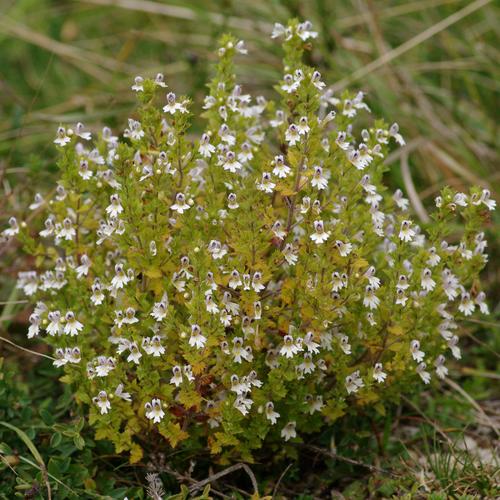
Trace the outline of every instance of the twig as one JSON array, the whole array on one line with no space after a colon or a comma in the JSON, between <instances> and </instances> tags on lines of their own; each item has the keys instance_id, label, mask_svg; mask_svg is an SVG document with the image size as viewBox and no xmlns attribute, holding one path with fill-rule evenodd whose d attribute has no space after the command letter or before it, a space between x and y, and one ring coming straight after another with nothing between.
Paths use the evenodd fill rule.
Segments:
<instances>
[{"instance_id":1,"label":"twig","mask_svg":"<svg viewBox=\"0 0 500 500\"><path fill-rule=\"evenodd\" d=\"M396 477L399 477L399 474L393 472L370 464L367 464L357 460L343 456L325 449L312 445L305 444L304 447L328 457L337 460L354 465L366 468L372 472L376 472L389 475Z\"/></svg>"},{"instance_id":2,"label":"twig","mask_svg":"<svg viewBox=\"0 0 500 500\"><path fill-rule=\"evenodd\" d=\"M160 468L165 472L166 472L174 477L181 483L184 482L189 482L194 486L199 483L190 476L184 475L178 472L169 466L165 464ZM227 499L232 498L219 491L211 488L211 492L221 497Z\"/></svg>"},{"instance_id":3,"label":"twig","mask_svg":"<svg viewBox=\"0 0 500 500\"><path fill-rule=\"evenodd\" d=\"M254 495L258 495L258 485L255 476L250 468L247 464L242 463L238 463L210 476L203 480L196 483L189 487L191 494L202 488L208 484L217 480L224 476L241 469L245 471L250 478L254 491Z\"/></svg>"},{"instance_id":4,"label":"twig","mask_svg":"<svg viewBox=\"0 0 500 500\"><path fill-rule=\"evenodd\" d=\"M4 338L5 337L0 336L0 340L1 340L21 350L25 351L29 353L37 356L42 357L55 361L55 358L52 357L48 355L34 351L31 350L18 345L8 339Z\"/></svg>"}]
</instances>

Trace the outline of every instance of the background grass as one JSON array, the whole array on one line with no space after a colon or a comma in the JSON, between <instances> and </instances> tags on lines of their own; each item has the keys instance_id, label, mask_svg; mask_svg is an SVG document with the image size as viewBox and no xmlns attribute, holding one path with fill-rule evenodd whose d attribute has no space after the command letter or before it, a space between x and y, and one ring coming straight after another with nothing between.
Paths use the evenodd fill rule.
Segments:
<instances>
[{"instance_id":1,"label":"background grass","mask_svg":"<svg viewBox=\"0 0 500 500\"><path fill-rule=\"evenodd\" d=\"M173 92L190 94L199 104L204 94L217 37L229 30L248 42L249 55L240 59L239 77L248 91L272 97L271 86L281 73L280 49L269 37L273 21L285 23L289 17L309 18L320 33L309 58L338 93L347 86L365 91L374 115L398 122L409 145L391 156L387 183L408 191L416 216L425 222L427 207L444 184L462 189L474 183L491 189L497 199L500 185L498 112L499 104L499 10L493 1L429 0L407 1L343 0L190 0L186 1L94 0L79 1L33 0L0 0L0 225L13 213L22 219L30 215L26 208L35 193L49 190L55 174L53 136L58 124L82 121L95 130L107 125L121 129L135 103L130 87L134 75L150 76L161 70ZM362 430L353 436L346 422L315 438L312 448L299 450L299 460L270 473L267 466L256 464L253 468L262 493L306 499L330 496L354 498L403 496L493 498L498 494L498 464L490 459L498 452L499 405L500 229L498 210L488 229L491 262L484 274L492 316L486 321L465 323L463 361L451 369L452 385L411 396L385 416L365 415L355 425ZM14 489L27 498L47 497L47 482L53 498L103 496L140 498L145 494L147 462L133 469L103 443L95 443L71 400L70 389L59 386L56 372L45 359L0 340L0 356L7 358L0 371L0 419L23 430L43 460L43 467L17 432L0 425L0 498L11 498ZM44 347L25 343L26 307L13 287L17 271L28 266L14 246L0 248L0 334L8 341L44 353ZM149 468L159 471L167 493L179 492L179 481L191 486L214 472L202 456L190 472L187 456L166 457L166 463L185 464L172 472L160 457L150 457ZM246 472L238 469L215 482L214 490L242 496L253 488Z\"/></svg>"}]
</instances>

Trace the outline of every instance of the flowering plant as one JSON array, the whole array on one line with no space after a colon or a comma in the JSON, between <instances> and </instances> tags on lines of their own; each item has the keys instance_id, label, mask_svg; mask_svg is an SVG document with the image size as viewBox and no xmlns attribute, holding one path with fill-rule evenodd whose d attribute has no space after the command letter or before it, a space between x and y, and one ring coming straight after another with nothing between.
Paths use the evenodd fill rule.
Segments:
<instances>
[{"instance_id":1,"label":"flowering plant","mask_svg":"<svg viewBox=\"0 0 500 500\"><path fill-rule=\"evenodd\" d=\"M333 96L318 73L301 59L316 34L309 23L292 21L287 28L277 24L272 36L283 40L285 74L276 87L280 101L252 100L235 81L233 58L247 52L243 43L228 35L221 38L216 74L203 104L206 131L194 140L189 133L191 101L168 90L161 74L152 79L136 78L133 87L140 105L120 139L106 127L94 142L81 123L72 129L59 127L55 141L60 150L61 178L52 197L37 196L31 208L49 212L42 229L34 236L31 228L12 219L2 238L18 237L35 259L36 270L20 273L19 286L36 302L27 337L41 336L54 347L54 365L64 367L63 381L74 384L76 400L90 405L90 421L98 437L113 440L118 452L129 449L132 462L142 458L142 444L162 435L173 447L182 441L207 447L227 459L233 454L248 460L266 438L293 442L361 406L372 405L382 412L384 400L396 398L410 384L447 376L446 356L460 357L456 319L479 310L488 313L484 292L479 289L478 274L487 261L482 223L495 205L488 192L473 187L468 195L445 188L436 200L436 208L425 232L408 216L409 203L400 190L390 195L381 183L390 144L405 145L396 123L389 127L380 119L364 130L356 128L357 114L370 111L362 93ZM445 239L453 232L453 244Z\"/></svg>"}]
</instances>

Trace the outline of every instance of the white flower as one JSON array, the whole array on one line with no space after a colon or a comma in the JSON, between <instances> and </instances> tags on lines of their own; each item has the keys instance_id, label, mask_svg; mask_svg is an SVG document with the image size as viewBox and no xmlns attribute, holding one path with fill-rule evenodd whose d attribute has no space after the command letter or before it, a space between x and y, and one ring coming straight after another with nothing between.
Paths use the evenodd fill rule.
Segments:
<instances>
[{"instance_id":1,"label":"white flower","mask_svg":"<svg viewBox=\"0 0 500 500\"><path fill-rule=\"evenodd\" d=\"M410 351L412 355L412 358L418 363L419 363L424 360L425 353L422 351L420 351L420 342L417 340L412 340L410 344Z\"/></svg>"},{"instance_id":2,"label":"white flower","mask_svg":"<svg viewBox=\"0 0 500 500\"><path fill-rule=\"evenodd\" d=\"M406 144L405 141L402 136L399 132L399 126L397 123L393 123L389 129L389 136L393 138L400 146L404 146Z\"/></svg>"},{"instance_id":3,"label":"white flower","mask_svg":"<svg viewBox=\"0 0 500 500\"><path fill-rule=\"evenodd\" d=\"M80 122L76 124L75 129L75 134L79 137L87 141L91 140L91 133L87 131L85 131L85 126Z\"/></svg>"},{"instance_id":4,"label":"white flower","mask_svg":"<svg viewBox=\"0 0 500 500\"><path fill-rule=\"evenodd\" d=\"M443 355L439 355L436 359L434 363L435 369L437 375L439 379L444 379L448 373L448 369L447 368L444 364L446 359Z\"/></svg>"},{"instance_id":5,"label":"white flower","mask_svg":"<svg viewBox=\"0 0 500 500\"><path fill-rule=\"evenodd\" d=\"M384 382L387 377L387 373L384 372L382 363L376 363L373 370L373 378L379 383L380 383Z\"/></svg>"},{"instance_id":6,"label":"white flower","mask_svg":"<svg viewBox=\"0 0 500 500\"><path fill-rule=\"evenodd\" d=\"M237 363L241 363L242 359L246 359L247 357L246 351L243 347L243 339L240 337L235 337L232 342L233 342L233 349L232 347L231 353L233 356L233 361Z\"/></svg>"},{"instance_id":7,"label":"white flower","mask_svg":"<svg viewBox=\"0 0 500 500\"><path fill-rule=\"evenodd\" d=\"M284 248L282 252L287 263L292 266L296 264L298 260L297 250L291 243L287 243Z\"/></svg>"},{"instance_id":8,"label":"white flower","mask_svg":"<svg viewBox=\"0 0 500 500\"><path fill-rule=\"evenodd\" d=\"M160 399L152 399L152 401L145 404L145 415L148 419L153 420L154 423L158 423L162 420L165 415L164 411L163 411Z\"/></svg>"},{"instance_id":9,"label":"white flower","mask_svg":"<svg viewBox=\"0 0 500 500\"><path fill-rule=\"evenodd\" d=\"M265 289L265 285L263 285L261 281L262 279L262 275L259 271L255 272L252 278L252 282L251 285L254 290L258 293L261 291Z\"/></svg>"},{"instance_id":10,"label":"white flower","mask_svg":"<svg viewBox=\"0 0 500 500\"><path fill-rule=\"evenodd\" d=\"M491 211L495 210L496 206L496 202L495 200L490 198L491 194L489 190L487 189L483 189L480 199L481 204L482 203Z\"/></svg>"},{"instance_id":11,"label":"white flower","mask_svg":"<svg viewBox=\"0 0 500 500\"><path fill-rule=\"evenodd\" d=\"M93 173L89 168L88 161L86 160L81 160L79 166L79 170L78 172L81 178L85 180L89 180L93 175Z\"/></svg>"},{"instance_id":12,"label":"white flower","mask_svg":"<svg viewBox=\"0 0 500 500\"><path fill-rule=\"evenodd\" d=\"M167 85L164 81L164 75L161 73L157 73L156 77L155 75L154 83L155 85L162 88L166 88L167 86Z\"/></svg>"},{"instance_id":13,"label":"white flower","mask_svg":"<svg viewBox=\"0 0 500 500\"><path fill-rule=\"evenodd\" d=\"M140 362L140 358L142 357L142 353L140 351L136 342L131 342L129 345L129 349L130 353L127 357L127 362L132 362L138 365Z\"/></svg>"},{"instance_id":14,"label":"white flower","mask_svg":"<svg viewBox=\"0 0 500 500\"><path fill-rule=\"evenodd\" d=\"M321 74L319 71L315 71L312 73L311 80L311 81L316 88L321 91L325 86L325 84L322 80L321 82Z\"/></svg>"},{"instance_id":15,"label":"white flower","mask_svg":"<svg viewBox=\"0 0 500 500\"><path fill-rule=\"evenodd\" d=\"M52 336L58 335L62 334L63 330L62 324L60 323L61 317L60 311L56 310L48 313L49 323L46 328L47 333Z\"/></svg>"},{"instance_id":16,"label":"white flower","mask_svg":"<svg viewBox=\"0 0 500 500\"><path fill-rule=\"evenodd\" d=\"M92 294L90 298L91 302L96 306L102 304L103 301L105 297L102 291L101 283L100 282L98 278L96 278L93 283L91 288L92 290Z\"/></svg>"},{"instance_id":17,"label":"white flower","mask_svg":"<svg viewBox=\"0 0 500 500\"><path fill-rule=\"evenodd\" d=\"M432 273L430 269L426 268L422 271L421 280L421 286L424 290L429 291L431 291L435 289L436 283L432 278Z\"/></svg>"},{"instance_id":18,"label":"white flower","mask_svg":"<svg viewBox=\"0 0 500 500\"><path fill-rule=\"evenodd\" d=\"M39 315L35 313L32 313L29 318L30 325L28 331L27 338L30 339L38 335L40 331L40 327L41 319Z\"/></svg>"},{"instance_id":19,"label":"white flower","mask_svg":"<svg viewBox=\"0 0 500 500\"><path fill-rule=\"evenodd\" d=\"M273 402L268 401L265 405L265 413L266 419L270 421L271 425L275 425L277 423L277 419L281 416L278 412L274 411L274 406Z\"/></svg>"},{"instance_id":20,"label":"white flower","mask_svg":"<svg viewBox=\"0 0 500 500\"><path fill-rule=\"evenodd\" d=\"M123 323L128 324L133 324L138 322L139 321L135 316L135 309L134 309L130 307L125 310L125 314L123 318Z\"/></svg>"},{"instance_id":21,"label":"white flower","mask_svg":"<svg viewBox=\"0 0 500 500\"><path fill-rule=\"evenodd\" d=\"M106 391L99 391L98 396L93 398L93 402L99 407L101 415L102 414L107 414L110 409L111 409L111 405L108 399Z\"/></svg>"},{"instance_id":22,"label":"white flower","mask_svg":"<svg viewBox=\"0 0 500 500\"><path fill-rule=\"evenodd\" d=\"M274 23L273 30L271 36L271 38L278 38L282 36L287 32L287 28L281 24L279 23Z\"/></svg>"},{"instance_id":23,"label":"white flower","mask_svg":"<svg viewBox=\"0 0 500 500\"><path fill-rule=\"evenodd\" d=\"M68 360L66 356L65 351L61 348L57 348L54 353L55 358L56 358L53 364L55 367L59 367L63 366L68 363Z\"/></svg>"},{"instance_id":24,"label":"white flower","mask_svg":"<svg viewBox=\"0 0 500 500\"><path fill-rule=\"evenodd\" d=\"M271 178L271 174L269 172L265 172L262 174L261 181L256 181L257 189L266 193L273 193L274 187L275 189L276 184L272 182Z\"/></svg>"},{"instance_id":25,"label":"white flower","mask_svg":"<svg viewBox=\"0 0 500 500\"><path fill-rule=\"evenodd\" d=\"M431 379L431 375L430 373L426 371L427 366L425 362L421 362L417 367L416 371L421 378L425 384L429 384Z\"/></svg>"},{"instance_id":26,"label":"white flower","mask_svg":"<svg viewBox=\"0 0 500 500\"><path fill-rule=\"evenodd\" d=\"M161 301L154 304L152 312L149 314L157 321L161 321L167 316L168 298L166 292L165 292L162 297Z\"/></svg>"},{"instance_id":27,"label":"white flower","mask_svg":"<svg viewBox=\"0 0 500 500\"><path fill-rule=\"evenodd\" d=\"M428 251L430 255L426 263L428 265L431 267L435 267L441 260L441 258L437 252L435 247L432 247L428 249Z\"/></svg>"},{"instance_id":28,"label":"white flower","mask_svg":"<svg viewBox=\"0 0 500 500\"><path fill-rule=\"evenodd\" d=\"M315 354L319 354L319 344L317 343L313 340L314 336L314 332L307 332L306 336L304 338L303 343L305 347L306 347L308 352Z\"/></svg>"},{"instance_id":29,"label":"white flower","mask_svg":"<svg viewBox=\"0 0 500 500\"><path fill-rule=\"evenodd\" d=\"M300 84L300 81L296 81L291 74L285 74L283 78L284 82L281 86L281 89L288 93L292 93L296 91Z\"/></svg>"},{"instance_id":30,"label":"white flower","mask_svg":"<svg viewBox=\"0 0 500 500\"><path fill-rule=\"evenodd\" d=\"M314 166L314 173L311 181L311 185L319 190L323 190L327 188L328 184L328 180L327 179L323 174L323 170L320 166L316 166L315 168Z\"/></svg>"},{"instance_id":31,"label":"white flower","mask_svg":"<svg viewBox=\"0 0 500 500\"><path fill-rule=\"evenodd\" d=\"M279 240L283 240L286 236L286 232L283 228L283 224L281 220L277 220L273 225L271 229L275 237L279 239Z\"/></svg>"},{"instance_id":32,"label":"white flower","mask_svg":"<svg viewBox=\"0 0 500 500\"><path fill-rule=\"evenodd\" d=\"M315 232L314 233L310 235L310 239L314 241L317 245L324 243L329 237L331 233L328 231L324 231L324 225L322 220L316 220L313 224Z\"/></svg>"},{"instance_id":33,"label":"white flower","mask_svg":"<svg viewBox=\"0 0 500 500\"><path fill-rule=\"evenodd\" d=\"M30 204L29 207L30 210L36 210L45 204L45 201L43 197L40 193L36 193L34 199L33 203Z\"/></svg>"},{"instance_id":34,"label":"white flower","mask_svg":"<svg viewBox=\"0 0 500 500\"><path fill-rule=\"evenodd\" d=\"M272 163L273 167L273 174L279 178L285 178L290 174L291 170L289 166L285 164L284 158L283 155L276 155Z\"/></svg>"},{"instance_id":35,"label":"white flower","mask_svg":"<svg viewBox=\"0 0 500 500\"><path fill-rule=\"evenodd\" d=\"M56 138L53 142L58 145L62 147L66 146L71 140L68 136L64 127L59 127L57 130Z\"/></svg>"},{"instance_id":36,"label":"white flower","mask_svg":"<svg viewBox=\"0 0 500 500\"><path fill-rule=\"evenodd\" d=\"M251 398L247 398L246 395L239 395L236 399L233 404L233 407L239 410L243 415L247 415L250 409L253 404L253 400Z\"/></svg>"},{"instance_id":37,"label":"white flower","mask_svg":"<svg viewBox=\"0 0 500 500\"><path fill-rule=\"evenodd\" d=\"M279 352L281 354L280 355L284 356L289 359L293 358L293 356L299 352L299 350L298 346L294 343L293 338L291 335L285 335L284 339L283 340L284 343Z\"/></svg>"},{"instance_id":38,"label":"white flower","mask_svg":"<svg viewBox=\"0 0 500 500\"><path fill-rule=\"evenodd\" d=\"M458 360L461 359L461 352L459 347L458 346L459 339L458 336L454 335L452 337L448 339L448 346L450 349L454 358Z\"/></svg>"},{"instance_id":39,"label":"white flower","mask_svg":"<svg viewBox=\"0 0 500 500\"><path fill-rule=\"evenodd\" d=\"M79 348L77 347L73 347L75 348L66 348L65 351L65 357L69 363L73 363L76 364L80 362L81 360L81 353Z\"/></svg>"},{"instance_id":40,"label":"white flower","mask_svg":"<svg viewBox=\"0 0 500 500\"><path fill-rule=\"evenodd\" d=\"M406 220L401 223L401 228L399 234L400 241L401 240L407 242L411 242L415 236L416 235L415 231L411 228L412 222L408 220Z\"/></svg>"},{"instance_id":41,"label":"white flower","mask_svg":"<svg viewBox=\"0 0 500 500\"><path fill-rule=\"evenodd\" d=\"M191 335L189 339L189 345L198 349L203 349L207 341L207 339L201 332L201 328L197 325L196 324L191 326Z\"/></svg>"},{"instance_id":42,"label":"white flower","mask_svg":"<svg viewBox=\"0 0 500 500\"><path fill-rule=\"evenodd\" d=\"M247 50L245 47L244 42L245 41L241 40L237 42L235 46L235 50L240 54L245 55L249 52Z\"/></svg>"},{"instance_id":43,"label":"white flower","mask_svg":"<svg viewBox=\"0 0 500 500\"><path fill-rule=\"evenodd\" d=\"M353 249L353 245L349 242L345 243L340 240L337 240L334 245L339 251L339 252L342 257L346 257L347 256L351 253Z\"/></svg>"},{"instance_id":44,"label":"white flower","mask_svg":"<svg viewBox=\"0 0 500 500\"><path fill-rule=\"evenodd\" d=\"M485 303L486 295L482 290L481 292L479 292L475 300L475 303L479 306L481 313L485 314L489 314L489 308L486 302Z\"/></svg>"},{"instance_id":45,"label":"white flower","mask_svg":"<svg viewBox=\"0 0 500 500\"><path fill-rule=\"evenodd\" d=\"M473 313L475 309L475 305L468 292L464 292L461 297L461 301L458 307L458 310L464 314L464 316L469 316Z\"/></svg>"},{"instance_id":46,"label":"white flower","mask_svg":"<svg viewBox=\"0 0 500 500\"><path fill-rule=\"evenodd\" d=\"M190 208L190 206L186 201L185 195L182 193L177 193L176 198L175 197L176 202L170 206L171 209L178 212L178 213L183 214L184 212Z\"/></svg>"},{"instance_id":47,"label":"white flower","mask_svg":"<svg viewBox=\"0 0 500 500\"><path fill-rule=\"evenodd\" d=\"M226 158L224 163L223 164L223 169L232 173L236 173L238 171L242 168L242 165L236 158L235 152L229 151L226 154Z\"/></svg>"},{"instance_id":48,"label":"white flower","mask_svg":"<svg viewBox=\"0 0 500 500\"><path fill-rule=\"evenodd\" d=\"M235 269L231 271L230 278L228 284L228 286L232 289L237 289L237 288L242 286L242 282L240 277L240 273Z\"/></svg>"},{"instance_id":49,"label":"white flower","mask_svg":"<svg viewBox=\"0 0 500 500\"><path fill-rule=\"evenodd\" d=\"M292 438L294 438L297 436L296 431L296 423L295 421L291 421L286 424L281 431L281 437L285 439L285 441L287 441Z\"/></svg>"},{"instance_id":50,"label":"white flower","mask_svg":"<svg viewBox=\"0 0 500 500\"><path fill-rule=\"evenodd\" d=\"M106 377L116 366L115 358L111 357L99 356L96 361L95 370L95 374L99 377Z\"/></svg>"},{"instance_id":51,"label":"white flower","mask_svg":"<svg viewBox=\"0 0 500 500\"><path fill-rule=\"evenodd\" d=\"M44 225L45 229L41 230L39 233L40 237L46 238L53 235L55 231L54 221L52 217L50 216L44 221Z\"/></svg>"},{"instance_id":52,"label":"white flower","mask_svg":"<svg viewBox=\"0 0 500 500\"><path fill-rule=\"evenodd\" d=\"M66 217L63 221L62 226L59 230L57 234L57 238L61 238L70 241L76 236L76 230L73 228L71 219L67 218Z\"/></svg>"},{"instance_id":53,"label":"white flower","mask_svg":"<svg viewBox=\"0 0 500 500\"><path fill-rule=\"evenodd\" d=\"M210 136L206 133L202 135L199 146L198 151L202 156L206 158L210 158L213 153L214 153L216 149L214 145L210 144Z\"/></svg>"},{"instance_id":54,"label":"white flower","mask_svg":"<svg viewBox=\"0 0 500 500\"><path fill-rule=\"evenodd\" d=\"M393 195L393 199L395 203L401 210L405 211L408 209L409 205L409 201L408 199L403 197L403 192L399 189L397 189Z\"/></svg>"},{"instance_id":55,"label":"white flower","mask_svg":"<svg viewBox=\"0 0 500 500\"><path fill-rule=\"evenodd\" d=\"M132 399L130 393L126 392L123 391L124 386L123 384L119 384L115 390L114 394L124 400L128 402L130 402Z\"/></svg>"},{"instance_id":56,"label":"white flower","mask_svg":"<svg viewBox=\"0 0 500 500\"><path fill-rule=\"evenodd\" d=\"M251 160L254 156L253 157L252 147L250 143L246 142L241 145L241 151L238 155L238 160L241 162L245 163Z\"/></svg>"},{"instance_id":57,"label":"white flower","mask_svg":"<svg viewBox=\"0 0 500 500\"><path fill-rule=\"evenodd\" d=\"M116 217L123 212L123 208L120 202L120 197L116 194L112 194L110 197L110 203L111 204L106 207L106 213L108 213L110 217Z\"/></svg>"},{"instance_id":58,"label":"white flower","mask_svg":"<svg viewBox=\"0 0 500 500\"><path fill-rule=\"evenodd\" d=\"M345 384L348 394L355 393L362 387L364 386L364 383L360 376L359 371L360 370L357 370L345 378Z\"/></svg>"},{"instance_id":59,"label":"white flower","mask_svg":"<svg viewBox=\"0 0 500 500\"><path fill-rule=\"evenodd\" d=\"M125 284L129 283L129 279L128 277L125 273L122 264L116 264L115 267L115 276L112 278L111 283L111 287L115 290L123 288Z\"/></svg>"},{"instance_id":60,"label":"white flower","mask_svg":"<svg viewBox=\"0 0 500 500\"><path fill-rule=\"evenodd\" d=\"M316 367L315 366L312 360L312 354L308 352L304 354L304 361L300 364L297 366L298 372L299 371L303 374L309 374L314 372Z\"/></svg>"},{"instance_id":61,"label":"white flower","mask_svg":"<svg viewBox=\"0 0 500 500\"><path fill-rule=\"evenodd\" d=\"M159 335L156 335L151 338L147 337L143 338L141 345L144 351L149 355L153 355L153 357L159 357L165 353L165 347L161 343L161 339Z\"/></svg>"},{"instance_id":62,"label":"white flower","mask_svg":"<svg viewBox=\"0 0 500 500\"><path fill-rule=\"evenodd\" d=\"M350 355L352 351L351 350L351 345L349 342L349 338L347 335L339 334L338 337L341 348L345 355Z\"/></svg>"},{"instance_id":63,"label":"white flower","mask_svg":"<svg viewBox=\"0 0 500 500\"><path fill-rule=\"evenodd\" d=\"M166 113L175 114L178 110L182 113L186 113L188 112L186 107L187 101L184 101L181 103L176 102L176 96L172 91L166 95L167 103L163 108L163 111Z\"/></svg>"},{"instance_id":64,"label":"white flower","mask_svg":"<svg viewBox=\"0 0 500 500\"><path fill-rule=\"evenodd\" d=\"M222 245L220 241L216 240L211 240L209 243L208 247L208 251L214 260L218 260L223 258L227 253L228 249L227 245Z\"/></svg>"},{"instance_id":65,"label":"white flower","mask_svg":"<svg viewBox=\"0 0 500 500\"><path fill-rule=\"evenodd\" d=\"M144 79L140 76L136 76L134 79L134 84L130 88L136 92L141 92L144 90L143 85Z\"/></svg>"},{"instance_id":66,"label":"white flower","mask_svg":"<svg viewBox=\"0 0 500 500\"><path fill-rule=\"evenodd\" d=\"M297 126L298 132L301 135L306 135L310 130L310 128L308 124L308 120L306 116L302 116L299 120L299 125Z\"/></svg>"},{"instance_id":67,"label":"white flower","mask_svg":"<svg viewBox=\"0 0 500 500\"><path fill-rule=\"evenodd\" d=\"M125 137L130 138L134 140L139 140L146 135L145 134L145 133L142 129L141 123L138 121L129 118L128 120L129 128L125 129L123 135Z\"/></svg>"},{"instance_id":68,"label":"white flower","mask_svg":"<svg viewBox=\"0 0 500 500\"><path fill-rule=\"evenodd\" d=\"M408 301L408 297L405 294L404 289L400 288L397 288L396 291L396 299L395 303L400 305L405 306L407 301Z\"/></svg>"},{"instance_id":69,"label":"white flower","mask_svg":"<svg viewBox=\"0 0 500 500\"><path fill-rule=\"evenodd\" d=\"M371 309L376 309L380 303L380 299L375 295L373 288L371 285L367 285L365 289L365 295L363 301L363 305Z\"/></svg>"},{"instance_id":70,"label":"white flower","mask_svg":"<svg viewBox=\"0 0 500 500\"><path fill-rule=\"evenodd\" d=\"M72 311L68 311L65 316L66 323L64 327L64 332L66 335L75 336L83 329L83 324L76 320L74 313Z\"/></svg>"},{"instance_id":71,"label":"white flower","mask_svg":"<svg viewBox=\"0 0 500 500\"><path fill-rule=\"evenodd\" d=\"M182 372L181 368L177 365L172 368L173 375L170 380L170 383L176 386L177 388L183 381Z\"/></svg>"},{"instance_id":72,"label":"white flower","mask_svg":"<svg viewBox=\"0 0 500 500\"><path fill-rule=\"evenodd\" d=\"M91 265L91 262L89 258L86 254L83 254L80 259L81 264L75 270L77 274L77 279L81 279L83 276L87 276Z\"/></svg>"},{"instance_id":73,"label":"white flower","mask_svg":"<svg viewBox=\"0 0 500 500\"><path fill-rule=\"evenodd\" d=\"M288 128L285 134L285 140L288 142L289 146L294 146L299 140L300 142L300 134L298 128L295 124L291 124Z\"/></svg>"},{"instance_id":74,"label":"white flower","mask_svg":"<svg viewBox=\"0 0 500 500\"><path fill-rule=\"evenodd\" d=\"M270 122L271 127L276 128L285 123L285 113L281 110L277 110L274 119L270 120L269 124Z\"/></svg>"},{"instance_id":75,"label":"white flower","mask_svg":"<svg viewBox=\"0 0 500 500\"><path fill-rule=\"evenodd\" d=\"M312 31L312 23L307 20L302 23L298 24L296 31L297 35L304 41L306 41L310 38L315 38L319 35L316 31Z\"/></svg>"},{"instance_id":76,"label":"white flower","mask_svg":"<svg viewBox=\"0 0 500 500\"><path fill-rule=\"evenodd\" d=\"M448 300L453 301L458 295L458 289L460 285L459 281L457 278L449 269L445 268L442 272L442 286L444 291L447 296Z\"/></svg>"},{"instance_id":77,"label":"white flower","mask_svg":"<svg viewBox=\"0 0 500 500\"><path fill-rule=\"evenodd\" d=\"M8 222L10 227L2 231L2 236L3 235L10 238L11 237L17 235L19 232L19 226L16 218L14 217L10 217Z\"/></svg>"}]
</instances>

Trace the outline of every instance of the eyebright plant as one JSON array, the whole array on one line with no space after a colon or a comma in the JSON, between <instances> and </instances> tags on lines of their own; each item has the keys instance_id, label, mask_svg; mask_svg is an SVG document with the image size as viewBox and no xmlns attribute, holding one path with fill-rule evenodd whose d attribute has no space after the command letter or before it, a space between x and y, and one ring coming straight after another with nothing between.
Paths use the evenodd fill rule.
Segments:
<instances>
[{"instance_id":1,"label":"eyebright plant","mask_svg":"<svg viewBox=\"0 0 500 500\"><path fill-rule=\"evenodd\" d=\"M302 56L317 35L309 22L291 22L287 28L276 24L272 37L281 39L284 52L284 75L275 88L280 98L275 102L246 94L235 79L233 58L246 52L244 43L227 34L221 39L216 70L200 115L207 121L201 137L189 133L193 105L187 97L175 95L159 73L153 80L137 76L132 87L140 103L121 138L105 127L94 141L81 122L72 128L59 127L55 142L59 149L61 178L53 194L37 196L30 208L48 212L41 231L12 219L2 238L18 237L33 256L36 269L19 275L19 286L37 304L30 318L28 338L41 337L54 348L54 364L64 369L63 381L73 384L76 399L88 405L97 437L111 439L118 451L129 450L132 462L142 458L142 446L158 442L160 434L172 445L206 446L223 461L240 456L248 461L265 440L297 442L345 414L370 405L383 412L385 401L394 400L409 387L447 376L446 359L460 357L458 320L479 310L489 312L477 276L487 261L486 242L481 227L495 205L488 191L472 188L469 195L444 188L425 231L408 215L409 203L400 190L390 194L383 185L384 161L391 147L405 145L397 125L378 120L365 130L355 124L360 113L370 112L362 92L333 96L317 71L303 63Z\"/></svg>"}]
</instances>

